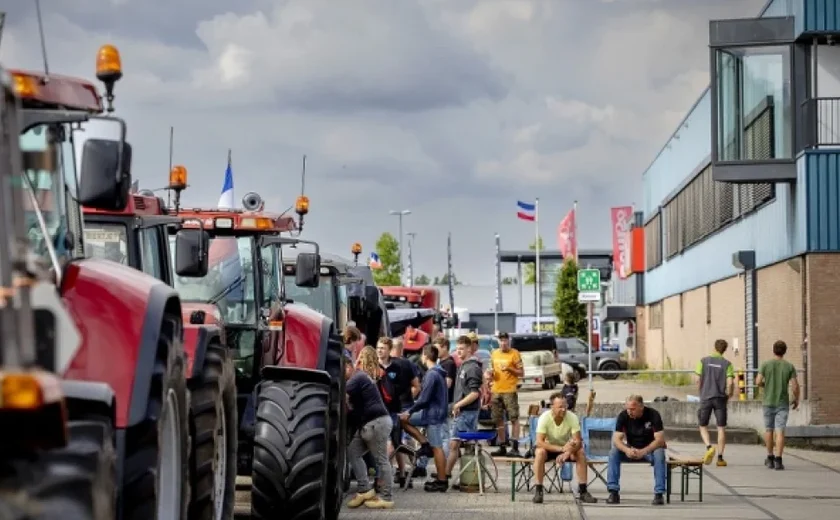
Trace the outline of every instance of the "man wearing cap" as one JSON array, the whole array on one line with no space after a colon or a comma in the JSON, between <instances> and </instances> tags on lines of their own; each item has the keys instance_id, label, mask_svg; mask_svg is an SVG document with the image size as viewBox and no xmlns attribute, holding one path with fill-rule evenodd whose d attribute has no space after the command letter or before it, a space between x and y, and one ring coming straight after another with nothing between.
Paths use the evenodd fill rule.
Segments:
<instances>
[{"instance_id":1,"label":"man wearing cap","mask_svg":"<svg viewBox=\"0 0 840 520\"><path fill-rule=\"evenodd\" d=\"M493 420L498 429L499 449L491 455L500 456L521 457L518 447L518 441L520 434L518 392L519 379L524 375L524 368L520 353L511 347L509 335L504 331L498 334L499 348L491 352L492 390L491 408ZM511 451L507 453L505 414L511 423Z\"/></svg>"}]
</instances>

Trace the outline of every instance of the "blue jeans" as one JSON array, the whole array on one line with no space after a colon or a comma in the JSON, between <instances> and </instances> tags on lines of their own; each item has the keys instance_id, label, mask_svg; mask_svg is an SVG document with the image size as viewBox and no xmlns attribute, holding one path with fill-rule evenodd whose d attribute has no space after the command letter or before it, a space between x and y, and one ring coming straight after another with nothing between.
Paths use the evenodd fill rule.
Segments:
<instances>
[{"instance_id":1,"label":"blue jeans","mask_svg":"<svg viewBox=\"0 0 840 520\"><path fill-rule=\"evenodd\" d=\"M664 494L666 491L666 479L667 471L666 452L664 448L658 448L651 454L646 455L642 460L652 464L654 468L654 494ZM627 457L624 453L614 446L610 450L608 461L608 466L607 487L608 491L618 493L620 489L621 464L625 462L630 463L638 462Z\"/></svg>"}]
</instances>

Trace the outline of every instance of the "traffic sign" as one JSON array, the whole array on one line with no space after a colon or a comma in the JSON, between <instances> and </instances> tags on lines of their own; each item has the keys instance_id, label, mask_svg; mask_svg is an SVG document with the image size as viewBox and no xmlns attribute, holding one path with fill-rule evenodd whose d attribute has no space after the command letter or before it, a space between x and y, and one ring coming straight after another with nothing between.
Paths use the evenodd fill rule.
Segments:
<instances>
[{"instance_id":1,"label":"traffic sign","mask_svg":"<svg viewBox=\"0 0 840 520\"><path fill-rule=\"evenodd\" d=\"M578 302L583 303L600 302L600 292L595 293L593 292L578 292Z\"/></svg>"},{"instance_id":2,"label":"traffic sign","mask_svg":"<svg viewBox=\"0 0 840 520\"><path fill-rule=\"evenodd\" d=\"M577 287L579 293L596 293L600 294L601 288L600 273L600 269L582 269L578 271L577 278Z\"/></svg>"}]
</instances>

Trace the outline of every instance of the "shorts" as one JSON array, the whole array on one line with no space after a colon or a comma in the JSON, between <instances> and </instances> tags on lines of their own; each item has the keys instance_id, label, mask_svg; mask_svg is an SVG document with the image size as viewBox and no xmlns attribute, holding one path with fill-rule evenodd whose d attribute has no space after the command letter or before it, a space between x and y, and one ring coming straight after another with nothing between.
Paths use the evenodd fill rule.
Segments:
<instances>
[{"instance_id":1,"label":"shorts","mask_svg":"<svg viewBox=\"0 0 840 520\"><path fill-rule=\"evenodd\" d=\"M764 422L766 431L783 431L787 424L789 413L789 407L788 403L783 405L775 406L764 406L763 408Z\"/></svg>"},{"instance_id":2,"label":"shorts","mask_svg":"<svg viewBox=\"0 0 840 520\"><path fill-rule=\"evenodd\" d=\"M456 440L460 433L471 432L476 432L478 425L478 410L462 410L457 417L453 418L450 422L451 426L450 437L451 440Z\"/></svg>"},{"instance_id":3,"label":"shorts","mask_svg":"<svg viewBox=\"0 0 840 520\"><path fill-rule=\"evenodd\" d=\"M446 423L431 425L425 423L422 411L411 414L409 418L409 423L413 426L425 428L425 435L432 448L442 448L446 437Z\"/></svg>"},{"instance_id":4,"label":"shorts","mask_svg":"<svg viewBox=\"0 0 840 520\"><path fill-rule=\"evenodd\" d=\"M511 421L519 421L519 412L518 393L514 392L509 393L492 394L491 401L492 418L497 424L505 420L505 412L507 415L507 419Z\"/></svg>"},{"instance_id":5,"label":"shorts","mask_svg":"<svg viewBox=\"0 0 840 520\"><path fill-rule=\"evenodd\" d=\"M398 414L393 414L393 412L390 416L392 420L393 425L390 436L390 440L393 447L395 449L402 444L402 429Z\"/></svg>"},{"instance_id":6,"label":"shorts","mask_svg":"<svg viewBox=\"0 0 840 520\"><path fill-rule=\"evenodd\" d=\"M709 425L711 414L714 412L717 427L726 427L728 418L727 403L728 399L725 397L717 397L701 401L698 411L698 423L700 427L705 427Z\"/></svg>"}]
</instances>

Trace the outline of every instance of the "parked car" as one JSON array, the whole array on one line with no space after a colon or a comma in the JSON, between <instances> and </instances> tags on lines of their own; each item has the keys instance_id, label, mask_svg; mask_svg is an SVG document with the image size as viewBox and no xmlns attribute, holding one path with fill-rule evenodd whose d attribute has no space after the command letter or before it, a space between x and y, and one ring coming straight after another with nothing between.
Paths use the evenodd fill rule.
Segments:
<instances>
[{"instance_id":1,"label":"parked car","mask_svg":"<svg viewBox=\"0 0 840 520\"><path fill-rule=\"evenodd\" d=\"M554 336L545 333L525 334L518 333L510 335L511 346L520 352L523 361L524 371L521 387L526 388L535 388L552 389L561 384L568 373L572 373L574 369L571 365L562 362L558 355Z\"/></svg>"},{"instance_id":2,"label":"parked car","mask_svg":"<svg viewBox=\"0 0 840 520\"><path fill-rule=\"evenodd\" d=\"M498 341L495 337L489 336L479 336L479 347L475 355L481 364L483 371L490 367L489 363L492 350L498 347ZM456 351L457 339L453 338L450 341L450 354L456 363L456 366L460 367L461 361Z\"/></svg>"},{"instance_id":3,"label":"parked car","mask_svg":"<svg viewBox=\"0 0 840 520\"><path fill-rule=\"evenodd\" d=\"M573 367L583 379L586 375L589 362L589 355L590 347L579 338L555 337L556 349L559 359ZM593 368L599 371L606 371L615 372L615 374L601 374L602 378L610 380L617 379L620 371L628 369L628 362L622 358L620 352L614 351L593 350L592 355Z\"/></svg>"}]
</instances>

